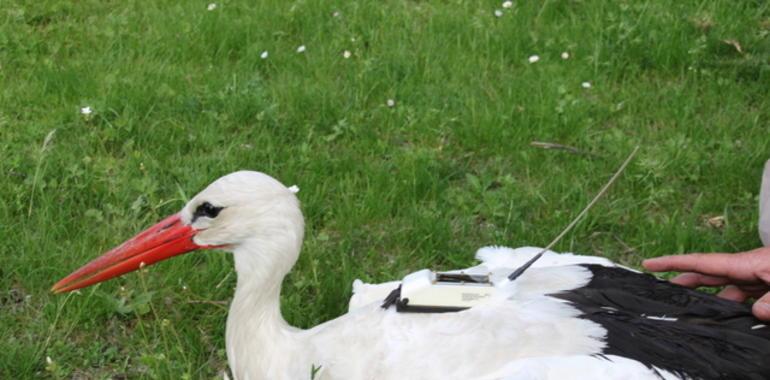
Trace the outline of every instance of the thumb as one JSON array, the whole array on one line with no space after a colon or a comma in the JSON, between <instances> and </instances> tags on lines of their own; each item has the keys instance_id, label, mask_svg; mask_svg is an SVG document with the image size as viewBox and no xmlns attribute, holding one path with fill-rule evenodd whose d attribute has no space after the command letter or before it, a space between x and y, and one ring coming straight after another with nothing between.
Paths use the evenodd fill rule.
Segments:
<instances>
[{"instance_id":1,"label":"thumb","mask_svg":"<svg viewBox=\"0 0 770 380\"><path fill-rule=\"evenodd\" d=\"M770 292L768 292L754 303L752 309L753 314L759 319L765 321L770 321Z\"/></svg>"}]
</instances>

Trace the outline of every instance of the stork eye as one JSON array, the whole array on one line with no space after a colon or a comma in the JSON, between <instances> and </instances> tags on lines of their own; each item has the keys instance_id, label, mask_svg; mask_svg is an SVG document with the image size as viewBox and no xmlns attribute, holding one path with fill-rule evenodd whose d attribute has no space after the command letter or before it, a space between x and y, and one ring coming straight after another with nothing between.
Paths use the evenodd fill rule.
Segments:
<instances>
[{"instance_id":1,"label":"stork eye","mask_svg":"<svg viewBox=\"0 0 770 380\"><path fill-rule=\"evenodd\" d=\"M198 206L195 210L193 214L193 222L199 217L203 217L216 218L220 212L224 207L218 207L214 206L208 202L204 202Z\"/></svg>"}]
</instances>

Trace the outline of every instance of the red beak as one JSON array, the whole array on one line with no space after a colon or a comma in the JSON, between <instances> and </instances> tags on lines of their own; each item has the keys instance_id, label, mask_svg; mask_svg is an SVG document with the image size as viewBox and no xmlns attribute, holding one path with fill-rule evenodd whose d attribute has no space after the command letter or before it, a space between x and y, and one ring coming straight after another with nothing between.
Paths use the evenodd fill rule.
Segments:
<instances>
[{"instance_id":1,"label":"red beak","mask_svg":"<svg viewBox=\"0 0 770 380\"><path fill-rule=\"evenodd\" d=\"M201 248L212 248L214 247L198 246L192 239L198 231L183 223L179 214L174 214L123 243L90 262L55 284L51 290L55 293L67 292L78 289L107 280L169 258Z\"/></svg>"}]
</instances>

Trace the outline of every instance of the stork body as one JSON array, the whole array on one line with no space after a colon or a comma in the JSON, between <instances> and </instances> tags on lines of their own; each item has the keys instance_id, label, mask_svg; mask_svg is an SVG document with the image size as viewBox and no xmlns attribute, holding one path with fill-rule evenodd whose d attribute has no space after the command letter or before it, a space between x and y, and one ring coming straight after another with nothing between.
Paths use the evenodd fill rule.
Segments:
<instances>
[{"instance_id":1,"label":"stork body","mask_svg":"<svg viewBox=\"0 0 770 380\"><path fill-rule=\"evenodd\" d=\"M383 310L377 301L362 306L336 319L309 330L298 330L288 325L279 313L279 289L265 293L265 286L240 272L239 281L228 318L227 333L227 347L231 368L237 378L247 379L249 374L258 374L257 378L308 378L312 368L320 368L318 379L452 379L482 378L520 359L548 356L575 356L601 352L604 331L596 324L577 317L578 311L557 299L544 296L544 292L554 292L579 287L588 281L591 272L575 266L568 268L534 268L527 278L505 290L517 296L515 301L502 296L494 303L462 312L437 314L398 313L394 310Z\"/></svg>"},{"instance_id":2,"label":"stork body","mask_svg":"<svg viewBox=\"0 0 770 380\"><path fill-rule=\"evenodd\" d=\"M380 307L380 297L398 283L371 286L357 282L349 313L306 331L289 326L280 313L281 282L300 254L304 227L298 201L293 192L268 175L255 172L237 172L218 179L189 202L181 211L80 269L53 286L57 292L80 288L173 256L198 249L215 248L233 251L238 279L227 322L226 342L229 364L236 379L510 379L618 378L623 379L729 378L740 373L745 379L770 377L770 366L761 359L770 349L770 336L745 306L671 285L642 274L618 267L603 259L550 253L514 282L505 281L506 275L536 252L532 249L485 248L477 254L498 290L493 301L456 313L401 313ZM716 343L728 346L733 353L720 352Z\"/></svg>"}]
</instances>

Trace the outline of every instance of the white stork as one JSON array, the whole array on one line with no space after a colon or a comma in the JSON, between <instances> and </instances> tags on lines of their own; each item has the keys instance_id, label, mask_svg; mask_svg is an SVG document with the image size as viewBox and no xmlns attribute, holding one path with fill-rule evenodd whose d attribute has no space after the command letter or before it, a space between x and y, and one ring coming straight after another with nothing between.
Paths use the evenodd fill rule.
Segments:
<instances>
[{"instance_id":1,"label":"white stork","mask_svg":"<svg viewBox=\"0 0 770 380\"><path fill-rule=\"evenodd\" d=\"M770 330L752 317L749 307L662 282L651 276L619 267L602 258L549 253L514 282L506 281L506 275L535 254L537 249L483 248L477 255L485 271L491 272L497 293L493 301L455 313L401 313L381 306L383 297L398 284L365 285L357 281L349 313L308 330L291 327L282 317L279 304L282 281L299 257L305 223L295 193L268 175L243 170L218 179L188 202L183 209L91 262L54 285L54 292L64 292L88 286L173 256L196 250L213 248L233 252L238 280L227 321L226 342L229 365L236 379L542 379L666 379L713 378L770 379Z\"/></svg>"}]
</instances>

